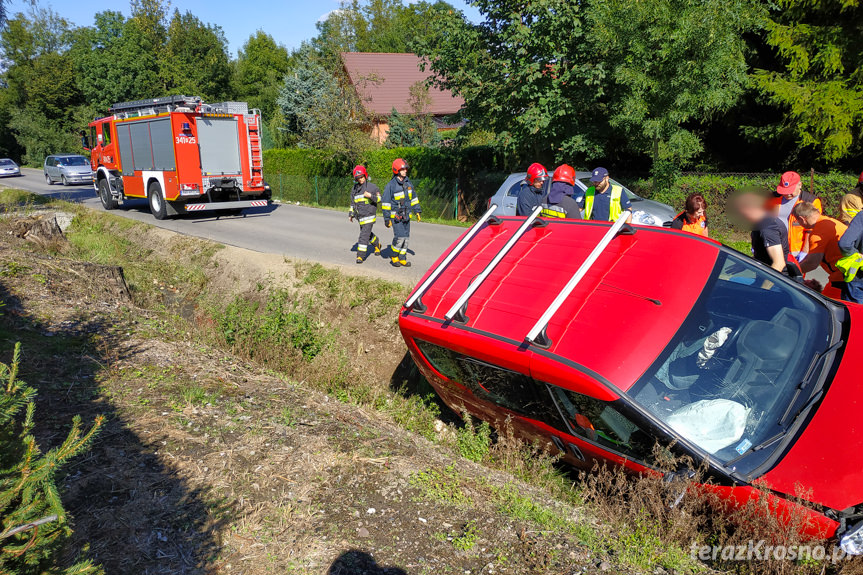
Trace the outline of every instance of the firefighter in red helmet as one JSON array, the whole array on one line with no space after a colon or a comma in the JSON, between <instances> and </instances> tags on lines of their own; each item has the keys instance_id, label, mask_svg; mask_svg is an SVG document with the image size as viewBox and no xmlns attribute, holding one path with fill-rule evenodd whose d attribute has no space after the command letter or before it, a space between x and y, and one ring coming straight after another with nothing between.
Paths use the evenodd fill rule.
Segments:
<instances>
[{"instance_id":1,"label":"firefighter in red helmet","mask_svg":"<svg viewBox=\"0 0 863 575\"><path fill-rule=\"evenodd\" d=\"M405 160L398 158L392 164L393 177L385 187L382 200L382 212L387 227L392 226L394 235L391 247L391 264L396 267L410 267L411 263L407 261L407 251L410 233L410 222L413 218L420 222L421 206L416 191L408 177L409 166Z\"/></svg>"},{"instance_id":2,"label":"firefighter in red helmet","mask_svg":"<svg viewBox=\"0 0 863 575\"><path fill-rule=\"evenodd\" d=\"M575 179L576 174L574 168L565 164L558 167L553 173L551 188L542 209L541 216L545 218L558 218L581 219L580 205L573 199Z\"/></svg>"},{"instance_id":3,"label":"firefighter in red helmet","mask_svg":"<svg viewBox=\"0 0 863 575\"><path fill-rule=\"evenodd\" d=\"M372 230L376 219L377 205L381 200L381 193L379 188L374 184L370 182L366 168L362 165L358 165L351 171L355 182L351 192L349 217L352 221L357 218L360 228L360 232L357 244L357 251L356 264L362 264L367 257L369 246L373 247L376 254L380 253L381 246L379 240Z\"/></svg>"},{"instance_id":4,"label":"firefighter in red helmet","mask_svg":"<svg viewBox=\"0 0 863 575\"><path fill-rule=\"evenodd\" d=\"M528 167L526 176L518 195L517 200L516 216L529 216L535 207L540 206L542 201L544 184L549 178L547 171L540 163L533 163Z\"/></svg>"}]
</instances>

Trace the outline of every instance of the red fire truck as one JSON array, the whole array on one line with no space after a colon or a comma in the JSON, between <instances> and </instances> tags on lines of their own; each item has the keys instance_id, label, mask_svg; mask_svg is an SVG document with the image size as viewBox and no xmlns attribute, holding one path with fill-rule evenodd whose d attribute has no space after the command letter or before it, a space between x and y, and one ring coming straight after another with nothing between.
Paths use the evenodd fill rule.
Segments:
<instances>
[{"instance_id":1,"label":"red fire truck","mask_svg":"<svg viewBox=\"0 0 863 575\"><path fill-rule=\"evenodd\" d=\"M249 109L244 102L204 103L200 97L171 96L161 98L118 103L110 108L112 115L91 122L83 145L91 151L91 163L94 173L94 186L106 211L114 209L128 198L147 198L152 214L159 220L182 213L212 210L236 210L268 204L272 194L263 177L259 111Z\"/></svg>"}]
</instances>

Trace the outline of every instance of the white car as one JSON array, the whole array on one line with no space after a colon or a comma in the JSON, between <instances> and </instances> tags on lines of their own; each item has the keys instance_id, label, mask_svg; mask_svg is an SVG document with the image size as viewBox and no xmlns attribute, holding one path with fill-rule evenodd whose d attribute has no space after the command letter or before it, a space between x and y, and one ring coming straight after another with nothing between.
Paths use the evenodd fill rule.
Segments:
<instances>
[{"instance_id":1,"label":"white car","mask_svg":"<svg viewBox=\"0 0 863 575\"><path fill-rule=\"evenodd\" d=\"M7 177L20 176L21 174L19 166L12 160L8 158L0 158L0 177Z\"/></svg>"},{"instance_id":2,"label":"white car","mask_svg":"<svg viewBox=\"0 0 863 575\"><path fill-rule=\"evenodd\" d=\"M625 186L614 180L610 180L613 185L621 185L632 204L633 217L632 222L636 224L647 225L659 227L670 227L672 221L679 212L669 205L640 197ZM510 174L490 200L488 205L495 204L499 207L493 213L498 216L516 216L517 197L525 177L525 172ZM589 180L591 173L579 171L576 175L575 185L577 190L586 191L591 184ZM551 178L546 183L546 192L551 183Z\"/></svg>"}]
</instances>

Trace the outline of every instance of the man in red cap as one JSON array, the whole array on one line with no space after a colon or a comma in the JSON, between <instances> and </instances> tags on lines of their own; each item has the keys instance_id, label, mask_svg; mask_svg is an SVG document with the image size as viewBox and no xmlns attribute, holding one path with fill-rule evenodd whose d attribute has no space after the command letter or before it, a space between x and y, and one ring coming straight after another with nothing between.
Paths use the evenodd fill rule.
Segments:
<instances>
[{"instance_id":1,"label":"man in red cap","mask_svg":"<svg viewBox=\"0 0 863 575\"><path fill-rule=\"evenodd\" d=\"M840 203L841 217L842 222L849 224L856 215L863 210L863 172L861 172L857 185L850 193L844 195Z\"/></svg>"},{"instance_id":2,"label":"man in red cap","mask_svg":"<svg viewBox=\"0 0 863 575\"><path fill-rule=\"evenodd\" d=\"M768 203L770 208L775 210L776 215L786 228L788 233L789 248L793 257L798 261L802 261L808 253L810 231L803 227L793 215L794 206L803 201L807 201L815 206L819 212L823 213L822 201L811 193L802 190L802 181L799 174L790 170L782 174L779 185Z\"/></svg>"}]
</instances>

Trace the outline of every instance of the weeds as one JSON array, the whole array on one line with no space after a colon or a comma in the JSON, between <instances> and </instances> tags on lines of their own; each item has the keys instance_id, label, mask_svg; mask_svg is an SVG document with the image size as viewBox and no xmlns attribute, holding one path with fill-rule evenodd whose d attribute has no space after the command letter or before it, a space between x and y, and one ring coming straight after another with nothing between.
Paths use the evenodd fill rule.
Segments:
<instances>
[{"instance_id":1,"label":"weeds","mask_svg":"<svg viewBox=\"0 0 863 575\"><path fill-rule=\"evenodd\" d=\"M473 520L467 522L460 534L452 538L452 545L457 549L465 552L473 549L479 539L479 531L475 521Z\"/></svg>"},{"instance_id":2,"label":"weeds","mask_svg":"<svg viewBox=\"0 0 863 575\"><path fill-rule=\"evenodd\" d=\"M462 485L462 481L454 465L449 465L442 471L431 469L419 472L411 476L410 483L413 487L419 489L423 497L435 501L452 505L458 507L470 507L474 502L465 492Z\"/></svg>"},{"instance_id":3,"label":"weeds","mask_svg":"<svg viewBox=\"0 0 863 575\"><path fill-rule=\"evenodd\" d=\"M467 413L463 414L464 426L456 432L456 438L458 450L462 457L478 463L486 459L489 455L491 444L491 430L488 422L482 421L478 427L473 422L472 418Z\"/></svg>"}]
</instances>

